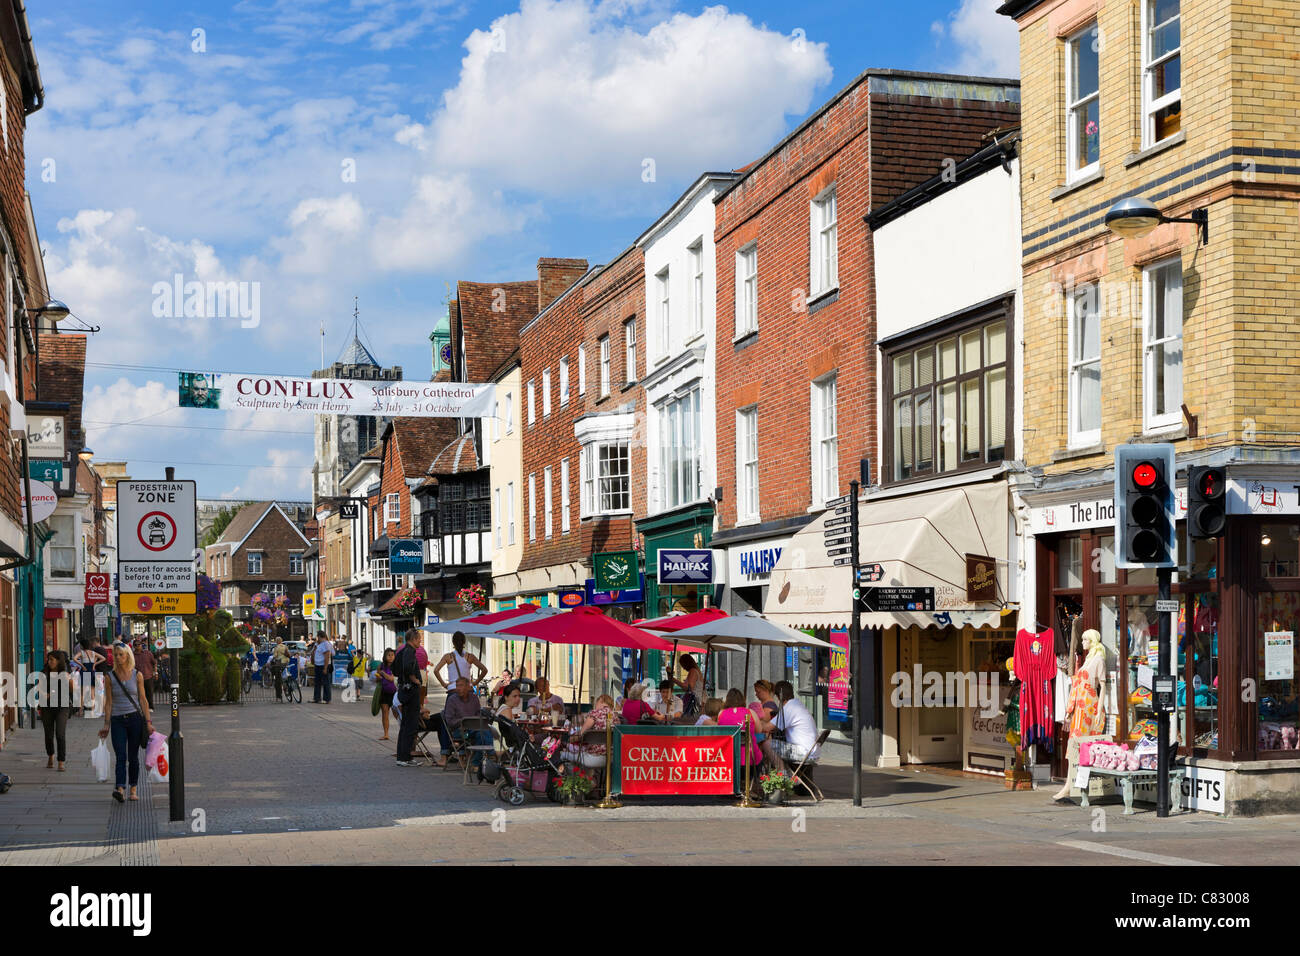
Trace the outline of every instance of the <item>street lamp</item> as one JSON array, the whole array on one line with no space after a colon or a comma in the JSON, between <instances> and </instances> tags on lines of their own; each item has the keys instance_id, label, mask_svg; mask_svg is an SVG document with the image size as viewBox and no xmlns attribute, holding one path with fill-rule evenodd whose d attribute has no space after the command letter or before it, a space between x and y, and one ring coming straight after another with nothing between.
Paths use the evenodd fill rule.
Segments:
<instances>
[{"instance_id":1,"label":"street lamp","mask_svg":"<svg viewBox=\"0 0 1300 956\"><path fill-rule=\"evenodd\" d=\"M93 458L94 454L93 450L88 447L84 447L77 453L80 460L88 463Z\"/></svg>"},{"instance_id":2,"label":"street lamp","mask_svg":"<svg viewBox=\"0 0 1300 956\"><path fill-rule=\"evenodd\" d=\"M1105 216L1105 226L1121 238L1142 238L1149 234L1161 223L1191 223L1200 226L1202 245L1208 245L1208 209L1193 210L1189 216L1178 218L1165 216L1153 203L1143 197L1129 197L1119 201L1112 206Z\"/></svg>"},{"instance_id":3,"label":"street lamp","mask_svg":"<svg viewBox=\"0 0 1300 956\"><path fill-rule=\"evenodd\" d=\"M59 300L49 299L45 305L37 309L32 309L28 311L39 316L45 317L56 323L65 319L70 315L70 310L66 304Z\"/></svg>"}]
</instances>

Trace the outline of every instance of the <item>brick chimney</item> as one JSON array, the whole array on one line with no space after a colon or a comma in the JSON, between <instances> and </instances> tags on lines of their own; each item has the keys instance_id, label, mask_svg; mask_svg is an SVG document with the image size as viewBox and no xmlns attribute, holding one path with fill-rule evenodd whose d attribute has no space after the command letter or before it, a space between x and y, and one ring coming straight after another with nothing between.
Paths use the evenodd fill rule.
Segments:
<instances>
[{"instance_id":1,"label":"brick chimney","mask_svg":"<svg viewBox=\"0 0 1300 956\"><path fill-rule=\"evenodd\" d=\"M574 283L584 275L589 267L586 259L540 257L537 264L538 278L538 312L543 311Z\"/></svg>"}]
</instances>

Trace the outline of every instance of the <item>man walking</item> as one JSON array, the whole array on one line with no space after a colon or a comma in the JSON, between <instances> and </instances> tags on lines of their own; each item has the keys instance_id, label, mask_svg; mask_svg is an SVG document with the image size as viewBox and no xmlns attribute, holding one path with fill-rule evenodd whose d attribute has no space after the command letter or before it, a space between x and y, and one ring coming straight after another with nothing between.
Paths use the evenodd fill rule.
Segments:
<instances>
[{"instance_id":1,"label":"man walking","mask_svg":"<svg viewBox=\"0 0 1300 956\"><path fill-rule=\"evenodd\" d=\"M397 742L397 766L417 766L412 754L415 738L421 717L422 677L417 658L417 643L422 636L418 630L412 628L406 632L404 646L399 651L393 664L393 671L398 689L398 701L400 706L401 718Z\"/></svg>"},{"instance_id":2,"label":"man walking","mask_svg":"<svg viewBox=\"0 0 1300 956\"><path fill-rule=\"evenodd\" d=\"M313 703L321 703L322 689L324 696L324 703L329 704L331 700L332 667L333 649L326 639L325 631L319 631L317 635L317 642L313 648L313 663L315 667L315 678Z\"/></svg>"},{"instance_id":3,"label":"man walking","mask_svg":"<svg viewBox=\"0 0 1300 956\"><path fill-rule=\"evenodd\" d=\"M150 708L154 708L154 699L157 671L155 658L146 641L141 640L136 642L135 654L136 668L144 680L145 696Z\"/></svg>"}]
</instances>

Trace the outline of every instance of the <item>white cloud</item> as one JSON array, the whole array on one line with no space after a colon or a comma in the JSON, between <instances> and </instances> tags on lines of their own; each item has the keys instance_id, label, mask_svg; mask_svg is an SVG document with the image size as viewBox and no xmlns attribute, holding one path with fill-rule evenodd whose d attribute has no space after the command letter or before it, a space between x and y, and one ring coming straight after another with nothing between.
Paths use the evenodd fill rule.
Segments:
<instances>
[{"instance_id":1,"label":"white cloud","mask_svg":"<svg viewBox=\"0 0 1300 956\"><path fill-rule=\"evenodd\" d=\"M643 160L655 159L658 179L687 181L706 169L732 168L753 160L781 136L788 115L806 112L816 89L832 78L825 45L776 33L720 6L705 8L697 17L680 13L641 32L621 18L640 3L594 3L589 0L523 0L519 11L496 19L488 30L475 30L466 41L458 85L447 91L430 124L434 156L441 167L468 169L502 183L552 195L641 181Z\"/></svg>"},{"instance_id":2,"label":"white cloud","mask_svg":"<svg viewBox=\"0 0 1300 956\"><path fill-rule=\"evenodd\" d=\"M970 75L990 75L1002 77L1016 77L1020 76L1019 61L1019 36L1015 20L995 12L1004 0L961 0L960 7L948 15L947 22L935 21L930 28L938 43L948 41L954 48L953 58L943 69Z\"/></svg>"}]
</instances>

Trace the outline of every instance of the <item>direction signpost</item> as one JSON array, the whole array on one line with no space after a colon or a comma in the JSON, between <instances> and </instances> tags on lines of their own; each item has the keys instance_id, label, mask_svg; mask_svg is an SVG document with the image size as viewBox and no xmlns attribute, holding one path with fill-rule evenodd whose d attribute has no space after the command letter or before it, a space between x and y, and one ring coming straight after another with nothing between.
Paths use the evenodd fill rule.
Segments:
<instances>
[{"instance_id":1,"label":"direction signpost","mask_svg":"<svg viewBox=\"0 0 1300 956\"><path fill-rule=\"evenodd\" d=\"M173 467L167 467L165 480L120 481L117 485L117 528L119 607L121 613L144 615L168 615L166 633L170 661L172 722L168 742L170 762L169 778L170 820L174 822L185 819L183 737L180 730L179 693L179 650L182 645L181 615L197 612L195 553L197 536L196 481L175 479Z\"/></svg>"}]
</instances>

